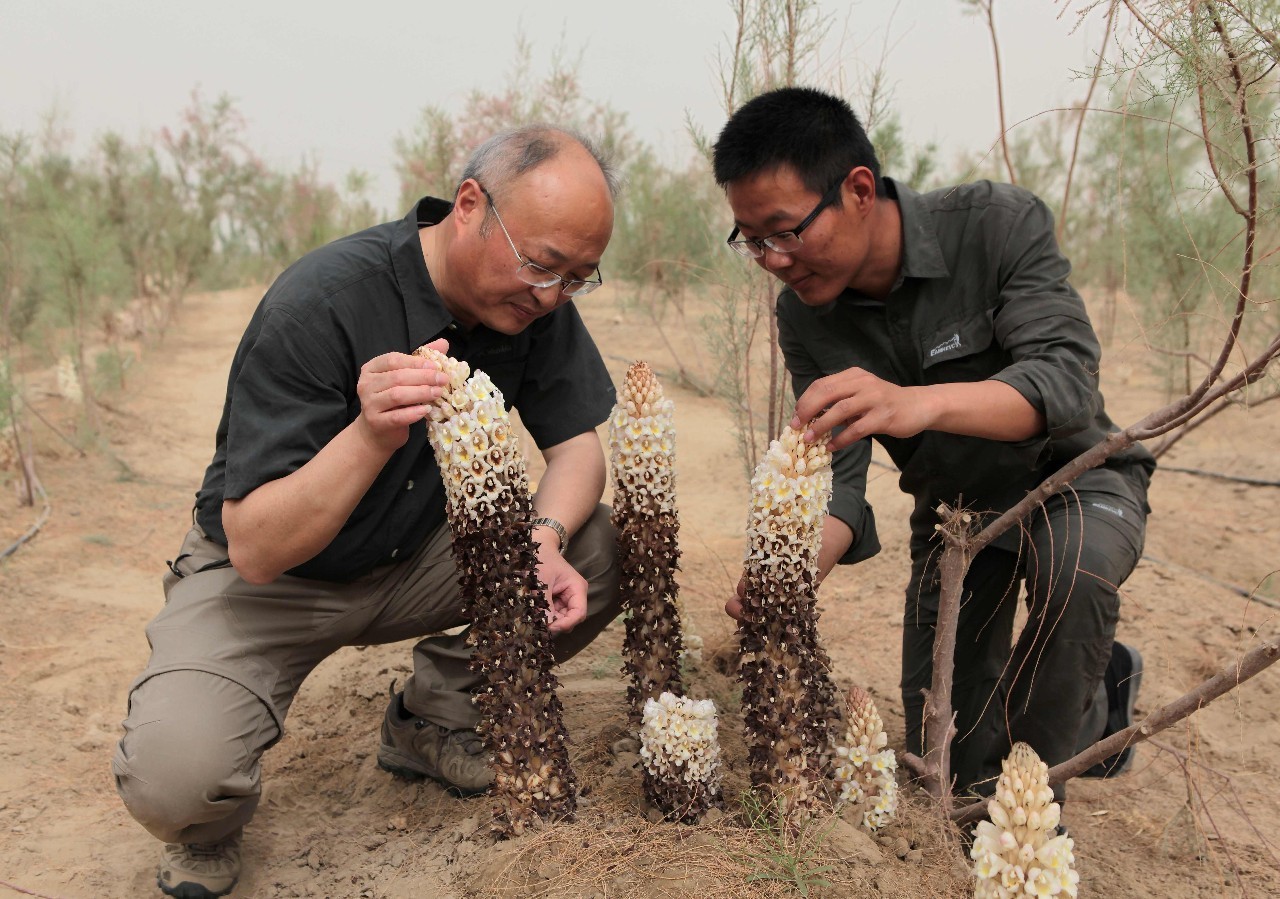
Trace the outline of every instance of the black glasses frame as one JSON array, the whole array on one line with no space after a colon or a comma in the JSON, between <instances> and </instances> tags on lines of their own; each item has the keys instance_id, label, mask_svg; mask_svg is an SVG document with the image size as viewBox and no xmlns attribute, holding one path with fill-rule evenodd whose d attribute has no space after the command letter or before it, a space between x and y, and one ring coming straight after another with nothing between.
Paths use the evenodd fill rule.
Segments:
<instances>
[{"instance_id":1,"label":"black glasses frame","mask_svg":"<svg viewBox=\"0 0 1280 899\"><path fill-rule=\"evenodd\" d=\"M800 240L800 234L813 223L821 212L830 206L838 197L846 176L841 176L823 195L812 211L796 227L778 231L759 239L747 238L737 239L740 232L739 228L735 227L725 242L740 255L756 258L762 257L766 248L782 253L791 253L794 249L785 249L775 246L770 242L783 235L790 235Z\"/></svg>"}]
</instances>

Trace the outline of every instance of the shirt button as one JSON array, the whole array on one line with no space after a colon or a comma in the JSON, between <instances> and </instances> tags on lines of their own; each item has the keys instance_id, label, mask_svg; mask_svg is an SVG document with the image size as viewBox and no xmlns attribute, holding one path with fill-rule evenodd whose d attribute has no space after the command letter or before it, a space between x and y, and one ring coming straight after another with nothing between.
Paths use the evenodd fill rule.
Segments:
<instances>
[{"instance_id":1,"label":"shirt button","mask_svg":"<svg viewBox=\"0 0 1280 899\"><path fill-rule=\"evenodd\" d=\"M410 491L414 489L414 480L408 480L405 487L406 491Z\"/></svg>"},{"instance_id":2,"label":"shirt button","mask_svg":"<svg viewBox=\"0 0 1280 899\"><path fill-rule=\"evenodd\" d=\"M396 548L390 552L390 558L394 559L397 558L399 550Z\"/></svg>"}]
</instances>

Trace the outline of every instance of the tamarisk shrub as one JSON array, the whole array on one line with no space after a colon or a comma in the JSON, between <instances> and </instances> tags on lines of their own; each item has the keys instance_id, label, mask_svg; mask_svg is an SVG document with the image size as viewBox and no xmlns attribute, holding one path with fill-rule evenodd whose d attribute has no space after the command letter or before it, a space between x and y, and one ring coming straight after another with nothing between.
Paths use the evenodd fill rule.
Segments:
<instances>
[{"instance_id":1,"label":"tamarisk shrub","mask_svg":"<svg viewBox=\"0 0 1280 899\"><path fill-rule=\"evenodd\" d=\"M571 816L575 809L575 777L570 765L553 661L544 588L536 576L537 555L531 535L532 506L525 466L500 392L482 370L470 375L469 366L423 346L415 353L437 363L450 380L442 395L428 411L428 433L446 488L447 510L465 615L471 622L472 667L486 679L475 700L482 713L478 728L495 770L495 829L505 835L518 835L539 819Z\"/></svg>"},{"instance_id":2,"label":"tamarisk shrub","mask_svg":"<svg viewBox=\"0 0 1280 899\"><path fill-rule=\"evenodd\" d=\"M662 387L646 362L636 362L628 369L621 394L610 420L611 467L613 482L613 522L618 533L622 606L627 611L623 670L629 677L628 695L632 720L639 722L646 702L666 691L683 696L679 660L683 645L675 576L679 561L678 526L674 485L674 404L663 396Z\"/></svg>"},{"instance_id":3,"label":"tamarisk shrub","mask_svg":"<svg viewBox=\"0 0 1280 899\"><path fill-rule=\"evenodd\" d=\"M744 573L745 592L738 628L745 731L754 786L776 793L780 813L808 817L823 794L823 784L839 716L834 686L828 675L829 659L819 642L816 600L817 561L823 521L831 492L831 457L823 439L807 444L800 433L788 427L770 446L754 472Z\"/></svg>"},{"instance_id":4,"label":"tamarisk shrub","mask_svg":"<svg viewBox=\"0 0 1280 899\"><path fill-rule=\"evenodd\" d=\"M974 861L975 899L1007 899L1023 895L1077 897L1079 877L1074 868L1073 840L1064 833L1058 833L1060 809L1048 784L1048 768L1029 745L1019 742L1003 762L995 794L988 804L989 820L978 823L970 854Z\"/></svg>"},{"instance_id":5,"label":"tamarisk shrub","mask_svg":"<svg viewBox=\"0 0 1280 899\"><path fill-rule=\"evenodd\" d=\"M880 715L870 695L857 686L849 691L847 699L847 725L844 737L835 747L835 761L834 780L840 791L836 804L853 802L862 809L862 826L873 832L891 821L897 809L898 787L895 775L897 766L894 751L887 747L887 738Z\"/></svg>"}]
</instances>

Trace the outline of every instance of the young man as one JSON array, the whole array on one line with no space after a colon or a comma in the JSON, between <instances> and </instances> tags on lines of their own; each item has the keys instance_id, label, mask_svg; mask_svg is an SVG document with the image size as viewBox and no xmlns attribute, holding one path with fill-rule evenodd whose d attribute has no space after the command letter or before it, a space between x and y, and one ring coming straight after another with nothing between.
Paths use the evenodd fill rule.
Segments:
<instances>
[{"instance_id":1,"label":"young man","mask_svg":"<svg viewBox=\"0 0 1280 899\"><path fill-rule=\"evenodd\" d=\"M195 523L164 581L166 606L148 626L151 660L131 689L128 718L113 763L119 792L133 817L164 843L158 881L163 893L190 899L225 895L239 876L241 831L258 805L261 753L280 739L290 704L309 671L341 645L386 643L436 633L463 624L442 484L422 418L446 380L434 366L410 352L427 343L490 374L539 446L548 464L534 500L539 579L547 585L556 657L566 659L587 645L620 612L614 535L601 497L607 471L595 428L610 412L615 392L600 356L571 301L600 284L598 263L611 235L616 181L584 139L559 129L535 126L500 134L476 150L451 203L426 197L404 219L362 231L307 255L277 278L254 314L233 361L215 454L196 502ZM414 649L414 674L388 704L378 763L398 775L436 778L459 795L485 791L492 780L478 735L465 635L424 638Z\"/></svg>"},{"instance_id":2,"label":"young man","mask_svg":"<svg viewBox=\"0 0 1280 899\"><path fill-rule=\"evenodd\" d=\"M940 502L971 509L988 519L1008 509L1051 473L1114 430L1098 390L1099 344L1054 237L1051 213L1037 197L1014 186L982 182L920 194L882 175L871 143L846 102L815 90L789 87L759 96L734 112L714 147L714 171L736 219L728 244L785 283L777 302L779 338L798 398L793 428L808 422L807 439L834 429L835 485L819 561L820 578L838 564L860 562L879 551L874 516L864 497L873 436L901 470L900 486L917 501L910 520L912 570L906 598L901 682L909 752L923 752L923 690L930 686L939 590L934 511ZM1141 555L1153 458L1137 446L1087 473L975 558L966 579L956 652L954 697L957 731L952 760L958 786L987 792L1012 741L1026 741L1052 767L1105 733L1129 722L1142 666L1137 652L1114 642L1120 588ZM1024 580L1031 619L1011 648L1017 596ZM1108 774L1128 762L1109 759Z\"/></svg>"}]
</instances>

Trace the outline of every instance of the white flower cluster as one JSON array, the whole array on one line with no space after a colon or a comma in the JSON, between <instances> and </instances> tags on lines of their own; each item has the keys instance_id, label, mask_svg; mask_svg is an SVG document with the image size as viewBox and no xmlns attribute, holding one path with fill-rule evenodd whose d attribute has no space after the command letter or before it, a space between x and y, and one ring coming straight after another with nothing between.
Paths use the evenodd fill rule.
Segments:
<instances>
[{"instance_id":1,"label":"white flower cluster","mask_svg":"<svg viewBox=\"0 0 1280 899\"><path fill-rule=\"evenodd\" d=\"M1073 840L1065 834L1054 835L1060 819L1060 809L1048 784L1048 767L1026 743L1016 743L1004 763L995 794L988 804L990 820L979 822L970 854L974 861L975 899L1011 899L1018 896L1077 896L1079 877L1074 868Z\"/></svg>"},{"instance_id":2,"label":"white flower cluster","mask_svg":"<svg viewBox=\"0 0 1280 899\"><path fill-rule=\"evenodd\" d=\"M485 372L477 371L472 377L468 364L424 348L420 354L435 361L450 379L442 395L430 408L428 430L445 485L450 515L462 511L473 520L480 520L499 511L507 512L512 502L512 488L518 485L528 490L528 483L524 463L519 453L519 441L513 433L502 395Z\"/></svg>"},{"instance_id":3,"label":"white flower cluster","mask_svg":"<svg viewBox=\"0 0 1280 899\"><path fill-rule=\"evenodd\" d=\"M809 445L803 440L802 433L786 427L780 437L772 442L764 458L757 466L752 479L752 504L748 526L747 565L754 563L765 566L791 564L796 557L807 557L808 567L815 572L823 520L832 489L831 456L822 440Z\"/></svg>"},{"instance_id":4,"label":"white flower cluster","mask_svg":"<svg viewBox=\"0 0 1280 899\"><path fill-rule=\"evenodd\" d=\"M840 790L837 805L853 802L863 806L862 825L870 831L875 831L891 821L896 813L898 798L898 787L895 774L897 768L895 752L888 747L882 720L870 695L856 687L850 690L848 727L843 741L835 747L835 764L834 779Z\"/></svg>"},{"instance_id":5,"label":"white flower cluster","mask_svg":"<svg viewBox=\"0 0 1280 899\"><path fill-rule=\"evenodd\" d=\"M710 700L697 701L664 691L657 699L650 698L644 704L640 734L640 754L646 769L659 781L666 782L681 780L693 784L701 784L708 795L718 794L720 786L720 748L718 742L718 726L714 702Z\"/></svg>"},{"instance_id":6,"label":"white flower cluster","mask_svg":"<svg viewBox=\"0 0 1280 899\"><path fill-rule=\"evenodd\" d=\"M610 440L612 469L620 483L615 485L615 493L622 492L627 496L638 511L646 506L664 512L675 513L673 479L674 455L674 402L663 397L660 384L645 363L637 363L628 370L623 392L610 420Z\"/></svg>"}]
</instances>

